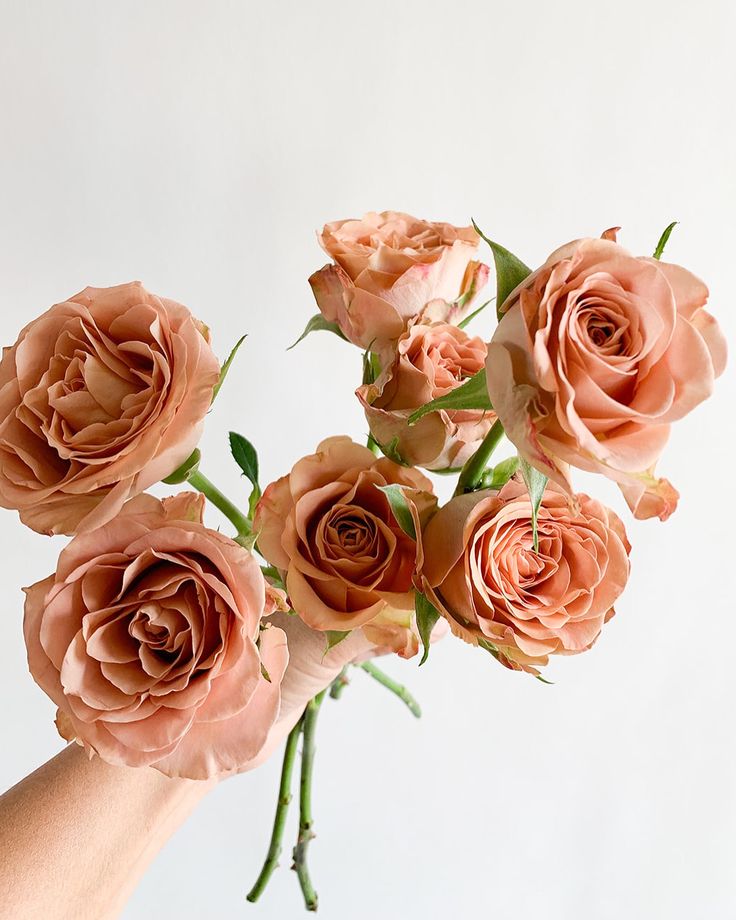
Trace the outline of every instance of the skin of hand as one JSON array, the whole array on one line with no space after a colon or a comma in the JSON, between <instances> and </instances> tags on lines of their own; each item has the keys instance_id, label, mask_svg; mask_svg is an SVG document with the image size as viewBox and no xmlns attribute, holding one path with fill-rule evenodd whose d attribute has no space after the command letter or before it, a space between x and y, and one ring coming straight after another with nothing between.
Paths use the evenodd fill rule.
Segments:
<instances>
[{"instance_id":1,"label":"skin of hand","mask_svg":"<svg viewBox=\"0 0 736 920\"><path fill-rule=\"evenodd\" d=\"M0 916L11 920L101 920L117 917L145 870L167 840L216 782L167 778L153 768L112 767L95 756L90 758L80 746L72 744L0 797ZM295 615L275 614L270 620L287 632L290 660L282 685L281 713L261 752L244 769L254 769L270 757L298 721L308 701L333 681L347 663L370 656L371 646L358 629L325 655L325 636L308 628Z\"/></svg>"}]
</instances>

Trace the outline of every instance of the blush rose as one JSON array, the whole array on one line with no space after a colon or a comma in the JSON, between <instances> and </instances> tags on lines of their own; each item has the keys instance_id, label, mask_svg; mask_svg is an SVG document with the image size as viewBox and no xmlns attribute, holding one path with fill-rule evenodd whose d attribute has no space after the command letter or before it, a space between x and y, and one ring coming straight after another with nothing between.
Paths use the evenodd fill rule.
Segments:
<instances>
[{"instance_id":1,"label":"blush rose","mask_svg":"<svg viewBox=\"0 0 736 920\"><path fill-rule=\"evenodd\" d=\"M409 321L428 308L435 319L457 319L488 280L488 267L474 260L480 238L472 227L459 228L446 223L426 222L401 212L368 213L361 220L345 220L327 224L320 235L321 246L334 262L311 276L309 281L319 308L326 320L337 324L347 339L362 348L380 351L401 335Z\"/></svg>"},{"instance_id":2,"label":"blush rose","mask_svg":"<svg viewBox=\"0 0 736 920\"><path fill-rule=\"evenodd\" d=\"M441 322L433 323L415 322L399 339L393 357L374 383L362 386L355 392L364 408L372 436L381 446L393 445L392 449L408 464L434 470L461 467L476 450L496 419L493 412L475 410L442 411L429 413L411 427L407 419L417 409L434 399L452 391L484 367L487 347L480 338L472 337L454 325Z\"/></svg>"},{"instance_id":3,"label":"blush rose","mask_svg":"<svg viewBox=\"0 0 736 920\"><path fill-rule=\"evenodd\" d=\"M285 633L275 627L261 628L261 618L281 605L270 593L254 556L228 538L201 524L203 497L185 493L162 502L144 494L130 501L116 518L94 532L76 536L61 554L55 574L27 589L24 630L30 671L38 684L59 707L57 725L64 738L78 742L112 765L152 766L166 775L202 779L239 771L259 752L279 714L281 681L288 661Z\"/></svg>"},{"instance_id":4,"label":"blush rose","mask_svg":"<svg viewBox=\"0 0 736 920\"><path fill-rule=\"evenodd\" d=\"M260 553L284 575L290 602L296 613L313 629L347 631L370 623L391 625L386 619L375 621L378 616L390 617L391 611L414 611L413 579L421 546L403 531L394 517L388 498L378 487L394 484L403 485L414 516L416 533L436 505L429 481L416 470L404 468L343 437L332 437L320 443L316 453L298 461L290 473L268 486L258 505L254 523Z\"/></svg>"},{"instance_id":5,"label":"blush rose","mask_svg":"<svg viewBox=\"0 0 736 920\"><path fill-rule=\"evenodd\" d=\"M571 492L567 464L604 475L618 482L636 518L668 517L677 505L678 494L667 480L655 478L654 467L666 443L671 425L708 397L726 362L726 342L715 319L703 309L709 295L705 284L681 266L633 256L615 241L615 231L607 231L601 239L581 239L560 248L512 293L502 307L503 315L489 347L486 365L489 397L511 441L528 461Z\"/></svg>"},{"instance_id":6,"label":"blush rose","mask_svg":"<svg viewBox=\"0 0 736 920\"><path fill-rule=\"evenodd\" d=\"M115 515L125 501L176 470L195 449L220 371L210 345L208 330L182 305L149 293L138 281L108 288L88 288L65 302L57 304L22 330L16 343L4 351L0 368L0 506L18 510L23 523L39 532L69 534L98 527Z\"/></svg>"},{"instance_id":7,"label":"blush rose","mask_svg":"<svg viewBox=\"0 0 736 920\"><path fill-rule=\"evenodd\" d=\"M629 573L629 544L622 524L615 513L587 495L576 495L578 512L571 511L566 495L557 486L548 488L544 494L538 520L538 549L534 550L531 503L525 485L513 478L499 492L481 491L455 497L432 518L424 532L424 560L418 584L449 623L453 633L473 644L482 644L506 666L535 673L554 654L573 654L589 649L614 611L613 606L625 587Z\"/></svg>"}]
</instances>

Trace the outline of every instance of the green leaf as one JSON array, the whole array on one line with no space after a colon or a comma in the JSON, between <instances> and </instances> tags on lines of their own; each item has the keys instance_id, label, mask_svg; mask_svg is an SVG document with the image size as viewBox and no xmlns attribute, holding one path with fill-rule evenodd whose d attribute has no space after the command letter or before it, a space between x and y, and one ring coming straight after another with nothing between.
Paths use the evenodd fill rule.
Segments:
<instances>
[{"instance_id":1,"label":"green leaf","mask_svg":"<svg viewBox=\"0 0 736 920\"><path fill-rule=\"evenodd\" d=\"M247 336L243 335L234 346L225 362L222 366L219 379L213 390L212 403L215 400L222 386L239 349Z\"/></svg>"},{"instance_id":2,"label":"green leaf","mask_svg":"<svg viewBox=\"0 0 736 920\"><path fill-rule=\"evenodd\" d=\"M403 487L397 484L391 484L384 486L375 486L387 496L392 512L401 529L415 541L417 536L414 522L406 496Z\"/></svg>"},{"instance_id":3,"label":"green leaf","mask_svg":"<svg viewBox=\"0 0 736 920\"><path fill-rule=\"evenodd\" d=\"M496 272L497 292L496 296L497 314L501 318L503 305L509 294L531 273L531 269L508 250L486 237L473 220L473 225L476 231L492 250Z\"/></svg>"},{"instance_id":4,"label":"green leaf","mask_svg":"<svg viewBox=\"0 0 736 920\"><path fill-rule=\"evenodd\" d=\"M516 472L519 466L519 459L517 455L499 462L496 466L485 471L482 481L482 488L489 489L498 490L504 486Z\"/></svg>"},{"instance_id":5,"label":"green leaf","mask_svg":"<svg viewBox=\"0 0 736 920\"><path fill-rule=\"evenodd\" d=\"M197 472L201 458L201 452L197 447L185 462L161 482L170 485L177 485L187 482L192 474Z\"/></svg>"},{"instance_id":6,"label":"green leaf","mask_svg":"<svg viewBox=\"0 0 736 920\"><path fill-rule=\"evenodd\" d=\"M465 329L470 322L474 319L491 303L495 300L495 298L491 298L457 324L458 328Z\"/></svg>"},{"instance_id":7,"label":"green leaf","mask_svg":"<svg viewBox=\"0 0 736 920\"><path fill-rule=\"evenodd\" d=\"M238 465L253 487L249 501L249 513L252 518L257 503L261 496L261 492L259 484L259 470L257 453L253 445L242 435L231 431L228 436L232 455Z\"/></svg>"},{"instance_id":8,"label":"green leaf","mask_svg":"<svg viewBox=\"0 0 736 920\"><path fill-rule=\"evenodd\" d=\"M538 532L537 527L538 515L545 489L548 481L548 477L539 471L523 458L520 458L519 466L530 497L532 509L533 544L535 552L538 550Z\"/></svg>"},{"instance_id":9,"label":"green leaf","mask_svg":"<svg viewBox=\"0 0 736 920\"><path fill-rule=\"evenodd\" d=\"M422 642L424 651L418 666L423 665L427 660L429 654L431 639L431 634L435 624L440 619L440 614L426 596L420 592L416 590L415 600L416 623L420 638Z\"/></svg>"},{"instance_id":10,"label":"green leaf","mask_svg":"<svg viewBox=\"0 0 736 920\"><path fill-rule=\"evenodd\" d=\"M321 313L315 315L310 319L301 335L287 350L291 350L313 331L323 330L332 332L342 339L347 341L337 323L331 322L325 319Z\"/></svg>"},{"instance_id":11,"label":"green leaf","mask_svg":"<svg viewBox=\"0 0 736 920\"><path fill-rule=\"evenodd\" d=\"M325 635L327 642L326 648L324 653L325 655L346 638L350 633L350 631L325 630Z\"/></svg>"},{"instance_id":12,"label":"green leaf","mask_svg":"<svg viewBox=\"0 0 736 920\"><path fill-rule=\"evenodd\" d=\"M673 230L676 225L677 225L678 221L674 221L666 227L661 236L653 254L654 259L659 260L662 255Z\"/></svg>"},{"instance_id":13,"label":"green leaf","mask_svg":"<svg viewBox=\"0 0 736 920\"><path fill-rule=\"evenodd\" d=\"M443 410L449 411L456 410L488 410L492 409L486 383L486 372L484 368L473 376L469 378L460 386L448 393L424 405L409 416L408 425L413 425L428 413Z\"/></svg>"}]
</instances>

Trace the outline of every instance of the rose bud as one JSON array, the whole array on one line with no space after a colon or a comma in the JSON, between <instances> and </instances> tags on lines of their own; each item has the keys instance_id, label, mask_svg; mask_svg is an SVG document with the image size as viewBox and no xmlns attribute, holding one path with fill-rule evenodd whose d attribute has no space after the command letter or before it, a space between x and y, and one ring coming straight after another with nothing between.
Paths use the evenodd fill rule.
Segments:
<instances>
[{"instance_id":1,"label":"rose bud","mask_svg":"<svg viewBox=\"0 0 736 920\"><path fill-rule=\"evenodd\" d=\"M260 751L279 713L281 681L288 661L285 633L275 627L261 628L261 617L280 605L267 588L258 563L246 549L202 524L203 497L190 492L162 501L144 494L130 501L116 518L94 532L76 536L61 553L55 574L27 589L24 630L30 671L38 684L60 709L56 724L65 740L77 741L112 765L152 766L166 775L203 779L241 770Z\"/></svg>"},{"instance_id":2,"label":"rose bud","mask_svg":"<svg viewBox=\"0 0 736 920\"><path fill-rule=\"evenodd\" d=\"M538 549L534 549L531 503L525 485L513 478L499 491L480 491L455 497L435 514L424 531L424 559L418 582L426 595L448 622L453 633L472 644L481 644L509 668L536 673L552 654L573 654L588 650L598 637L604 623L614 615L613 606L628 581L630 547L622 524L616 514L588 495L576 495L578 511L572 512L566 495L555 485L544 492L538 519Z\"/></svg>"},{"instance_id":3,"label":"rose bud","mask_svg":"<svg viewBox=\"0 0 736 920\"><path fill-rule=\"evenodd\" d=\"M0 506L18 510L22 521L37 532L69 534L91 529L111 519L128 499L169 475L188 459L197 444L219 375L218 362L210 347L208 330L181 304L149 294L139 282L108 288L87 288L67 301L56 305L24 328L14 346L4 350L0 370Z\"/></svg>"},{"instance_id":4,"label":"rose bud","mask_svg":"<svg viewBox=\"0 0 736 920\"><path fill-rule=\"evenodd\" d=\"M372 436L384 448L393 445L392 449L406 464L436 470L461 467L476 450L496 419L495 413L479 410L436 411L425 415L413 426L409 427L408 418L413 412L430 401L455 389L483 368L487 349L483 341L450 324L415 322L399 339L392 359L374 383L362 386L355 392L364 408Z\"/></svg>"},{"instance_id":5,"label":"rose bud","mask_svg":"<svg viewBox=\"0 0 736 920\"><path fill-rule=\"evenodd\" d=\"M416 535L437 504L429 480L416 470L404 468L343 437L333 437L321 442L316 453L298 461L290 473L268 486L257 507L254 524L260 553L284 575L291 606L307 625L320 630L347 631L375 621L377 626L387 622L376 617L392 617L392 611L412 612L414 608L413 579L421 546L400 527L392 511L388 496L379 488L392 484L401 485L412 513Z\"/></svg>"},{"instance_id":6,"label":"rose bud","mask_svg":"<svg viewBox=\"0 0 736 920\"><path fill-rule=\"evenodd\" d=\"M409 321L431 304L434 319L457 320L468 307L488 278L488 267L474 260L480 238L472 227L459 228L448 224L423 221L399 212L367 213L361 220L345 220L327 224L320 235L321 245L333 262L311 276L309 281L319 308L326 320L337 324L347 339L362 348L379 351L402 334Z\"/></svg>"},{"instance_id":7,"label":"rose bud","mask_svg":"<svg viewBox=\"0 0 736 920\"><path fill-rule=\"evenodd\" d=\"M530 463L571 492L567 464L604 475L618 482L636 518L668 517L677 505L678 494L667 480L655 478L654 467L668 438L671 425L708 397L726 362L726 342L715 319L703 309L709 295L706 285L683 267L634 256L615 242L615 231L607 231L601 239L580 239L561 248L512 292L502 307L503 316L489 346L486 365L489 396L510 440Z\"/></svg>"}]
</instances>

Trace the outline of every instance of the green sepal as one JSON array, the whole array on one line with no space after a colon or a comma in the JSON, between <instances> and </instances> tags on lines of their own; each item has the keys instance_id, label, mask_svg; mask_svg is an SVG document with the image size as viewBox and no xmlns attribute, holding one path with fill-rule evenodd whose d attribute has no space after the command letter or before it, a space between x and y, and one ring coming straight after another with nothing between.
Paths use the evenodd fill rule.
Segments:
<instances>
[{"instance_id":1,"label":"green sepal","mask_svg":"<svg viewBox=\"0 0 736 920\"><path fill-rule=\"evenodd\" d=\"M440 617L439 613L431 602L423 593L416 591L415 596L415 605L416 623L418 632L423 645L423 654L418 666L421 666L427 661L429 654L431 642L431 634L434 627Z\"/></svg>"},{"instance_id":2,"label":"green sepal","mask_svg":"<svg viewBox=\"0 0 736 920\"><path fill-rule=\"evenodd\" d=\"M473 225L477 233L491 248L494 260L496 275L497 291L496 296L497 314L499 318L503 315L502 310L505 300L514 289L531 274L531 269L507 249L486 237L473 220Z\"/></svg>"},{"instance_id":3,"label":"green sepal","mask_svg":"<svg viewBox=\"0 0 736 920\"><path fill-rule=\"evenodd\" d=\"M481 488L485 489L500 490L513 476L519 467L519 460L518 456L514 456L501 461L493 467L486 470L481 481Z\"/></svg>"},{"instance_id":4,"label":"green sepal","mask_svg":"<svg viewBox=\"0 0 736 920\"><path fill-rule=\"evenodd\" d=\"M408 423L411 427L424 416L432 412L443 410L449 411L456 410L491 410L492 406L488 393L486 382L486 370L483 368L475 374L469 378L460 386L448 393L431 401L418 409L408 417Z\"/></svg>"},{"instance_id":5,"label":"green sepal","mask_svg":"<svg viewBox=\"0 0 736 920\"><path fill-rule=\"evenodd\" d=\"M347 341L338 324L325 319L323 315L320 313L314 316L310 319L301 335L292 345L287 348L287 351L293 349L297 345L312 332L322 330L332 332L343 340Z\"/></svg>"},{"instance_id":6,"label":"green sepal","mask_svg":"<svg viewBox=\"0 0 736 920\"><path fill-rule=\"evenodd\" d=\"M186 461L171 474L161 481L165 484L170 485L178 485L187 482L192 475L197 472L201 458L201 452L197 447Z\"/></svg>"},{"instance_id":7,"label":"green sepal","mask_svg":"<svg viewBox=\"0 0 736 920\"><path fill-rule=\"evenodd\" d=\"M384 486L375 485L376 487L385 494L389 502L394 517L404 533L416 541L417 535L415 526L408 501L404 492L404 487L397 484L391 484Z\"/></svg>"},{"instance_id":8,"label":"green sepal","mask_svg":"<svg viewBox=\"0 0 736 920\"><path fill-rule=\"evenodd\" d=\"M545 489L548 481L548 477L539 471L523 458L520 458L519 466L528 491L532 507L532 519L533 541L534 552L538 551L538 515Z\"/></svg>"},{"instance_id":9,"label":"green sepal","mask_svg":"<svg viewBox=\"0 0 736 920\"><path fill-rule=\"evenodd\" d=\"M668 225L663 232L658 242L652 257L657 260L660 260L668 241L675 226L677 225L678 221L674 221Z\"/></svg>"},{"instance_id":10,"label":"green sepal","mask_svg":"<svg viewBox=\"0 0 736 920\"><path fill-rule=\"evenodd\" d=\"M327 644L324 653L326 655L349 635L350 635L350 631L326 630L324 634L325 634Z\"/></svg>"},{"instance_id":11,"label":"green sepal","mask_svg":"<svg viewBox=\"0 0 736 920\"><path fill-rule=\"evenodd\" d=\"M213 390L212 400L210 401L214 402L223 384L233 362L242 344L245 340L247 336L243 335L236 343L222 367L220 373L219 379Z\"/></svg>"}]
</instances>

